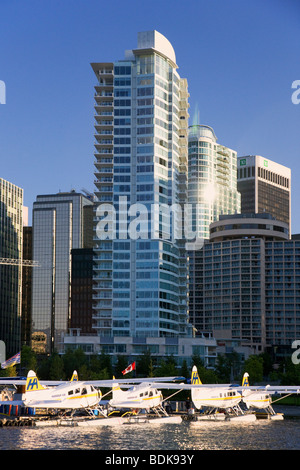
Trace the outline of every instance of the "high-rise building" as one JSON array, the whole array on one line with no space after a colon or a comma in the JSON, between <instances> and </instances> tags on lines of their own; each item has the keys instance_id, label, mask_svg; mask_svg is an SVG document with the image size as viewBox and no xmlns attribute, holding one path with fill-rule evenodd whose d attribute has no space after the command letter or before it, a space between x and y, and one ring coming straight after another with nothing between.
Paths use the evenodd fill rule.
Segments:
<instances>
[{"instance_id":1,"label":"high-rise building","mask_svg":"<svg viewBox=\"0 0 300 470\"><path fill-rule=\"evenodd\" d=\"M217 341L236 341L245 346L251 347L254 353L258 353L280 347L288 347L291 352L292 342L300 336L300 284L299 280L300 268L300 240L290 240L288 224L277 220L268 213L261 214L241 214L222 216L210 226L210 241L205 243L202 250L202 261L201 265L203 285L201 291L203 315L201 317L201 329L212 332Z\"/></svg>"},{"instance_id":2,"label":"high-rise building","mask_svg":"<svg viewBox=\"0 0 300 470\"><path fill-rule=\"evenodd\" d=\"M189 311L190 321L196 329L201 331L202 299L201 289L203 284L202 273L202 254L201 246L204 241L209 239L209 228L211 223L217 220L221 214L234 214L240 212L240 194L237 190L237 152L218 143L214 130L210 127L205 125L194 125L189 127L188 146L188 201L192 215L192 232L199 238L194 250L189 251Z\"/></svg>"},{"instance_id":3,"label":"high-rise building","mask_svg":"<svg viewBox=\"0 0 300 470\"><path fill-rule=\"evenodd\" d=\"M6 352L8 356L16 354L20 350L21 342L21 328L22 262L23 224L23 190L15 185L1 178L0 179L0 258L4 258L10 260L11 264L0 262L0 340L4 341L6 346Z\"/></svg>"},{"instance_id":4,"label":"high-rise building","mask_svg":"<svg viewBox=\"0 0 300 470\"><path fill-rule=\"evenodd\" d=\"M138 33L137 49L126 51L125 59L116 62L91 64L97 79L95 90L95 162L96 190L94 247L95 253L95 284L94 308L97 333L102 337L177 337L186 335L189 328L187 320L187 262L183 236L172 236L172 230L182 223L182 206L186 201L188 101L187 81L178 75L174 49L165 37L156 31ZM108 213L114 207L110 214L113 223L111 233L104 234L104 220L109 226L109 218L104 216L105 202ZM178 210L171 218L169 211L174 203ZM157 217L153 212L153 206L161 212Z\"/></svg>"},{"instance_id":5,"label":"high-rise building","mask_svg":"<svg viewBox=\"0 0 300 470\"><path fill-rule=\"evenodd\" d=\"M93 288L93 248L81 248L79 249L72 249L71 253L72 257L71 291L71 311L70 328L79 328L83 334L92 334L96 332L93 329L93 310L92 306L93 298L92 300Z\"/></svg>"},{"instance_id":6,"label":"high-rise building","mask_svg":"<svg viewBox=\"0 0 300 470\"><path fill-rule=\"evenodd\" d=\"M59 351L61 347L63 334L68 330L70 318L70 290L72 266L71 259L71 249L90 247L88 232L93 230L90 221L90 212L93 201L80 193L73 192L38 196L33 205L33 227L32 231L33 253L33 259L39 263L39 268L34 269L32 275L32 331L33 337L32 346L43 344L46 348L46 352L53 352L54 348Z\"/></svg>"},{"instance_id":7,"label":"high-rise building","mask_svg":"<svg viewBox=\"0 0 300 470\"><path fill-rule=\"evenodd\" d=\"M241 194L241 213L261 213L265 212L270 214L278 220L288 223L290 236L291 236L291 170L284 166L261 156L253 155L255 156L242 156L238 157L238 190Z\"/></svg>"},{"instance_id":8,"label":"high-rise building","mask_svg":"<svg viewBox=\"0 0 300 470\"><path fill-rule=\"evenodd\" d=\"M214 131L211 127L204 125L194 125L189 127L188 146L188 202L193 205L192 229L197 233L198 238L203 239L209 239L209 227L212 222L216 221L221 214L230 214L239 213L241 208L240 203L241 198L237 188L237 152L217 142L217 138Z\"/></svg>"},{"instance_id":9,"label":"high-rise building","mask_svg":"<svg viewBox=\"0 0 300 470\"><path fill-rule=\"evenodd\" d=\"M32 273L33 269L39 269L31 267L24 264L22 270L22 315L21 338L21 343L30 346L31 344L31 313ZM32 261L32 226L23 226L23 259L25 260Z\"/></svg>"}]
</instances>

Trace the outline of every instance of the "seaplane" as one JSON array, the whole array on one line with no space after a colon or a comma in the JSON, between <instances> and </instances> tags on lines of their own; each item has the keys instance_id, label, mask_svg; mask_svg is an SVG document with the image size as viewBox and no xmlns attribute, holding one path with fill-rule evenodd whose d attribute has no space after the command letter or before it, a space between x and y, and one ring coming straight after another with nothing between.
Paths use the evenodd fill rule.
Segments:
<instances>
[{"instance_id":1,"label":"seaplane","mask_svg":"<svg viewBox=\"0 0 300 470\"><path fill-rule=\"evenodd\" d=\"M205 386L203 388L196 366L194 366L192 370L191 381L192 386L198 385L198 387L191 387L191 397L195 408L200 409L204 408L204 413L200 415L200 418L205 419L224 419L231 420L234 418L239 421L244 420L250 421L255 419L254 415L247 414L241 409L240 404L243 395L237 390L236 390L229 385L215 386L217 385Z\"/></svg>"},{"instance_id":2,"label":"seaplane","mask_svg":"<svg viewBox=\"0 0 300 470\"><path fill-rule=\"evenodd\" d=\"M260 399L265 407L266 405L272 419L282 419L281 414L270 410L270 394L278 394L284 396L292 394L300 394L300 385L287 386L273 385L266 385L250 386L248 380L249 374L245 375L241 386L234 384L202 384L196 366L193 366L190 383L189 384L181 383L161 383L158 388L171 390L173 389L188 390L191 394L192 401L196 409L201 409L204 413L200 413L194 421L224 419L235 422L244 421L254 421L256 417L255 413L251 409L258 405ZM248 406L249 411L245 412L241 407L243 401ZM151 386L155 386L154 382Z\"/></svg>"},{"instance_id":3,"label":"seaplane","mask_svg":"<svg viewBox=\"0 0 300 470\"><path fill-rule=\"evenodd\" d=\"M35 372L30 370L27 376L24 393L21 393L20 399L8 401L1 401L0 405L16 405L28 408L52 410L65 410L90 409L98 405L101 398L101 392L92 385L79 382L77 371L74 371L71 380L60 384L56 382L45 382L49 385L43 385L39 380ZM12 383L18 386L23 384L23 380L10 381L8 380L4 383Z\"/></svg>"},{"instance_id":4,"label":"seaplane","mask_svg":"<svg viewBox=\"0 0 300 470\"><path fill-rule=\"evenodd\" d=\"M249 375L246 371L243 376L242 385L245 388L242 392L242 400L249 409L263 409L266 411L268 419L279 420L283 419L283 414L275 412L272 406L272 393L275 393L275 391L271 392L266 391L269 386L266 386L265 390L253 390L249 389L250 385L249 384Z\"/></svg>"},{"instance_id":5,"label":"seaplane","mask_svg":"<svg viewBox=\"0 0 300 470\"><path fill-rule=\"evenodd\" d=\"M99 389L101 387L110 388L114 388L116 383L115 379L105 380L79 381L77 372L75 370L70 381L40 381L34 371L30 370L26 379L16 378L12 379L6 378L0 381L0 385L12 385L17 386L17 392L25 385L25 389L24 393L18 394L20 398L10 400L0 401L0 405L6 405L19 406L25 408L48 410L50 412L54 411L60 414L65 414L71 411L71 419L76 410L86 411L90 418L94 418L100 415L100 418L106 418L105 424L120 424L119 418L107 418L107 411L102 408L100 401L104 396ZM131 387L130 383L135 383L144 388L143 383L145 381L149 382L149 379L131 379L118 380L126 387ZM156 379L157 381L176 380L181 379L177 377L162 377ZM78 421L78 425L85 425L85 423ZM99 418L96 422L94 419L94 424L99 424ZM104 424L104 419L102 419L100 424ZM134 404L135 408L138 408L137 403ZM89 425L93 421L89 420Z\"/></svg>"},{"instance_id":6,"label":"seaplane","mask_svg":"<svg viewBox=\"0 0 300 470\"><path fill-rule=\"evenodd\" d=\"M181 416L173 417L169 416L163 405L164 399L162 393L154 386L150 383L142 383L132 386L127 390L122 390L119 383L115 383L112 389L112 399L108 402L109 407L121 410L128 410L122 415L123 417L127 415L127 422L148 422L152 423L165 422L181 422ZM150 414L152 412L155 414L152 420Z\"/></svg>"}]
</instances>

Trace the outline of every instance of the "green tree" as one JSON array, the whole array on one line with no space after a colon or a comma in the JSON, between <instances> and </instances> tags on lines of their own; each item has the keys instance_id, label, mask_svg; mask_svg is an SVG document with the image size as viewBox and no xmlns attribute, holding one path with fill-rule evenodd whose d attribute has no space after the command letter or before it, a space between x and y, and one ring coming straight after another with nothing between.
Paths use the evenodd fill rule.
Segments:
<instances>
[{"instance_id":1,"label":"green tree","mask_svg":"<svg viewBox=\"0 0 300 470\"><path fill-rule=\"evenodd\" d=\"M263 357L259 355L250 355L244 364L244 372L247 372L249 375L249 383L253 385L259 382L263 382Z\"/></svg>"},{"instance_id":2,"label":"green tree","mask_svg":"<svg viewBox=\"0 0 300 470\"><path fill-rule=\"evenodd\" d=\"M129 364L128 365L128 360L125 356L119 355L117 357L117 362L115 366L115 374L116 378L121 377L122 377L122 372ZM131 375L127 375L127 377L131 377Z\"/></svg>"},{"instance_id":3,"label":"green tree","mask_svg":"<svg viewBox=\"0 0 300 470\"><path fill-rule=\"evenodd\" d=\"M21 352L21 366L23 370L24 368L24 373L26 376L29 370L37 371L37 359L36 355L32 349L28 346L27 345L23 345Z\"/></svg>"},{"instance_id":4,"label":"green tree","mask_svg":"<svg viewBox=\"0 0 300 470\"><path fill-rule=\"evenodd\" d=\"M188 379L189 377L190 379L191 373L187 365L187 361L185 360L183 360L180 372L181 376L182 376Z\"/></svg>"},{"instance_id":5,"label":"green tree","mask_svg":"<svg viewBox=\"0 0 300 470\"><path fill-rule=\"evenodd\" d=\"M65 379L64 366L63 359L59 356L57 352L56 352L54 353L53 353L50 359L49 378L51 380L63 380Z\"/></svg>"},{"instance_id":6,"label":"green tree","mask_svg":"<svg viewBox=\"0 0 300 470\"><path fill-rule=\"evenodd\" d=\"M156 375L160 377L167 377L174 376L178 375L177 365L176 361L173 356L167 356L167 358L161 360L158 367L155 371Z\"/></svg>"},{"instance_id":7,"label":"green tree","mask_svg":"<svg viewBox=\"0 0 300 470\"><path fill-rule=\"evenodd\" d=\"M151 354L151 352L147 349L143 354L138 357L136 367L138 375L144 377L153 377L153 364Z\"/></svg>"},{"instance_id":8,"label":"green tree","mask_svg":"<svg viewBox=\"0 0 300 470\"><path fill-rule=\"evenodd\" d=\"M103 375L108 375L105 378L111 379L113 375L113 368L112 366L111 357L103 352L102 350L101 353L98 357L99 363L99 372Z\"/></svg>"}]
</instances>

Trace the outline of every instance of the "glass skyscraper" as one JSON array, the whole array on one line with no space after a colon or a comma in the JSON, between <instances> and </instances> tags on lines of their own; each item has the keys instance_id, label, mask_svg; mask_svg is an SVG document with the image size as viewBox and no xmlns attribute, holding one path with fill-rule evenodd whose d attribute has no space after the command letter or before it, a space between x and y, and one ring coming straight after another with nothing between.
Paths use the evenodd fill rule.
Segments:
<instances>
[{"instance_id":1,"label":"glass skyscraper","mask_svg":"<svg viewBox=\"0 0 300 470\"><path fill-rule=\"evenodd\" d=\"M72 265L71 260L71 249L88 247L88 234L92 229L90 211L93 201L81 194L74 192L38 196L33 205L33 259L39 263L39 268L34 269L32 273L32 345L34 349L39 349L40 344L44 344L47 350L39 352L53 352L54 348L60 351L62 342L62 335L68 331L71 307L70 302L70 289Z\"/></svg>"},{"instance_id":2,"label":"glass skyscraper","mask_svg":"<svg viewBox=\"0 0 300 470\"><path fill-rule=\"evenodd\" d=\"M95 274L94 316L98 335L102 337L177 337L187 335L190 330L188 323L187 290L187 260L183 231L176 228L184 226L183 206L187 201L187 148L188 102L187 81L178 75L174 49L165 37L156 31L138 33L138 44L136 49L127 51L124 60L108 63L92 63L97 80L95 88L95 158L96 196L94 224Z\"/></svg>"},{"instance_id":3,"label":"glass skyscraper","mask_svg":"<svg viewBox=\"0 0 300 470\"><path fill-rule=\"evenodd\" d=\"M237 190L237 152L218 143L214 130L206 125L194 125L189 127L188 144L188 200L192 217L192 232L196 234L198 242L189 253L189 306L190 320L199 332L203 328L202 316L203 306L202 299L203 279L202 270L203 254L201 248L204 242L209 239L209 228L211 223L217 220L221 214L234 214L240 212L241 204L240 194Z\"/></svg>"},{"instance_id":4,"label":"glass skyscraper","mask_svg":"<svg viewBox=\"0 0 300 470\"><path fill-rule=\"evenodd\" d=\"M6 352L8 356L16 354L20 350L21 342L21 321L22 267L23 221L23 190L15 185L1 178L0 179L0 258L5 258L10 260L14 260L17 264L0 264L0 340L4 341L6 346Z\"/></svg>"}]
</instances>

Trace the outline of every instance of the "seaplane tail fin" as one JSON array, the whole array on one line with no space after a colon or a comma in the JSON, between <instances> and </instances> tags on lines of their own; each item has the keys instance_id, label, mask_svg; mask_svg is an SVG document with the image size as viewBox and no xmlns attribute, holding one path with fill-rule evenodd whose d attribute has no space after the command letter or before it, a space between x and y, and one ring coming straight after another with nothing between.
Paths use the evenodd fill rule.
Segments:
<instances>
[{"instance_id":1,"label":"seaplane tail fin","mask_svg":"<svg viewBox=\"0 0 300 470\"><path fill-rule=\"evenodd\" d=\"M197 367L195 366L193 366L192 371L191 380L191 384L194 385L198 385L202 384L202 383L199 376L197 369Z\"/></svg>"},{"instance_id":2,"label":"seaplane tail fin","mask_svg":"<svg viewBox=\"0 0 300 470\"><path fill-rule=\"evenodd\" d=\"M76 370L74 370L71 380L71 382L76 381L78 381L78 374Z\"/></svg>"},{"instance_id":3,"label":"seaplane tail fin","mask_svg":"<svg viewBox=\"0 0 300 470\"><path fill-rule=\"evenodd\" d=\"M249 382L248 377L249 379L249 374L246 372L245 371L242 382L242 386L249 386Z\"/></svg>"},{"instance_id":4,"label":"seaplane tail fin","mask_svg":"<svg viewBox=\"0 0 300 470\"><path fill-rule=\"evenodd\" d=\"M36 391L45 389L45 387L41 385L34 371L30 370L28 373L27 378L25 392Z\"/></svg>"},{"instance_id":5,"label":"seaplane tail fin","mask_svg":"<svg viewBox=\"0 0 300 470\"><path fill-rule=\"evenodd\" d=\"M112 389L112 400L116 400L120 399L121 395L123 397L124 392L121 389L118 383L116 382L114 382ZM113 380L115 380L115 378L113 375Z\"/></svg>"}]
</instances>

